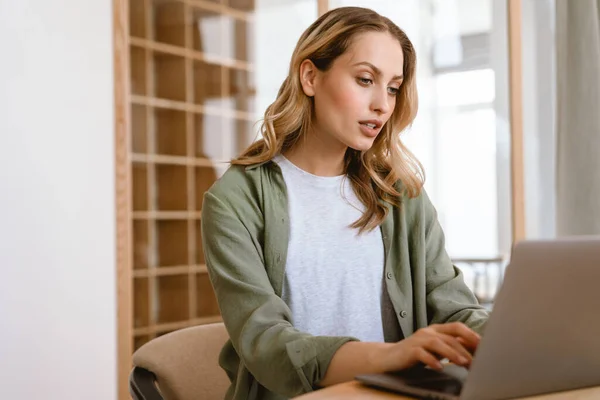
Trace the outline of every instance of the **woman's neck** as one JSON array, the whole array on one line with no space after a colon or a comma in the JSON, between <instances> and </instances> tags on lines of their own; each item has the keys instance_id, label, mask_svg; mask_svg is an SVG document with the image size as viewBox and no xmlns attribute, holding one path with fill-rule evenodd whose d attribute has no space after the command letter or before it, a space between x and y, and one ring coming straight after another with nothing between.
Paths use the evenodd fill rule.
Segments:
<instances>
[{"instance_id":1,"label":"woman's neck","mask_svg":"<svg viewBox=\"0 0 600 400\"><path fill-rule=\"evenodd\" d=\"M348 147L336 140L326 140L327 136L311 132L299 139L297 143L283 154L288 160L301 169L314 175L321 176L338 176L344 174L344 156Z\"/></svg>"}]
</instances>

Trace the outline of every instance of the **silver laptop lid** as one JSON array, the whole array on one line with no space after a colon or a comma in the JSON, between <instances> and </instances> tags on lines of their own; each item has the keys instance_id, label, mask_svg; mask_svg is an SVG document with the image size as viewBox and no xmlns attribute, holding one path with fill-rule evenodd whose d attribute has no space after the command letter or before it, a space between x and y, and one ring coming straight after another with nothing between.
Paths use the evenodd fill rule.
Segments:
<instances>
[{"instance_id":1,"label":"silver laptop lid","mask_svg":"<svg viewBox=\"0 0 600 400\"><path fill-rule=\"evenodd\" d=\"M470 400L487 400L512 398L600 385L600 237L575 237L551 241L526 241L518 243L513 250L510 264L507 268L504 280L460 398Z\"/></svg>"}]
</instances>

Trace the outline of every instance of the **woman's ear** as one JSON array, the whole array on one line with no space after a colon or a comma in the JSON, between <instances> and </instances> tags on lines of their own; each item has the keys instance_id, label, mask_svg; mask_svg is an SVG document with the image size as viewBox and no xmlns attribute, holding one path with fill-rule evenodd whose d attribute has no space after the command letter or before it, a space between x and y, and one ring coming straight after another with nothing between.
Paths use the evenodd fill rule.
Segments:
<instances>
[{"instance_id":1,"label":"woman's ear","mask_svg":"<svg viewBox=\"0 0 600 400\"><path fill-rule=\"evenodd\" d=\"M313 97L315 94L315 90L317 74L318 70L312 61L307 59L301 63L300 68L300 80L302 87L304 93L309 97Z\"/></svg>"}]
</instances>

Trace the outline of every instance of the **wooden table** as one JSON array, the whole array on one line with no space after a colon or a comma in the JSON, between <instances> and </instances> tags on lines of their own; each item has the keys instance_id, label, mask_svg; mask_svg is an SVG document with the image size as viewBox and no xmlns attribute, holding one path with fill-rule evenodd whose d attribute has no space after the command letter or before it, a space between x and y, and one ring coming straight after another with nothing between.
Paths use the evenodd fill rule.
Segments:
<instances>
[{"instance_id":1,"label":"wooden table","mask_svg":"<svg viewBox=\"0 0 600 400\"><path fill-rule=\"evenodd\" d=\"M357 382L347 382L297 397L295 400L414 400L414 398L381 391L364 386ZM591 388L539 396L529 397L525 400L596 400L600 399L600 387Z\"/></svg>"}]
</instances>

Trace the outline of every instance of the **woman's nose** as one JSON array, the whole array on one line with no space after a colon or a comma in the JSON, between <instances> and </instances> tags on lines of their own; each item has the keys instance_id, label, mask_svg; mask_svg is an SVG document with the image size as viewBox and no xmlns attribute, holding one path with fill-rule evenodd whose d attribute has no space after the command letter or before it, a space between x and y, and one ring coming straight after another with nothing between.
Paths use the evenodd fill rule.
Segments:
<instances>
[{"instance_id":1,"label":"woman's nose","mask_svg":"<svg viewBox=\"0 0 600 400\"><path fill-rule=\"evenodd\" d=\"M372 109L377 112L381 114L386 114L390 112L390 97L387 91L387 87L383 90L378 90L374 97L372 101Z\"/></svg>"}]
</instances>

